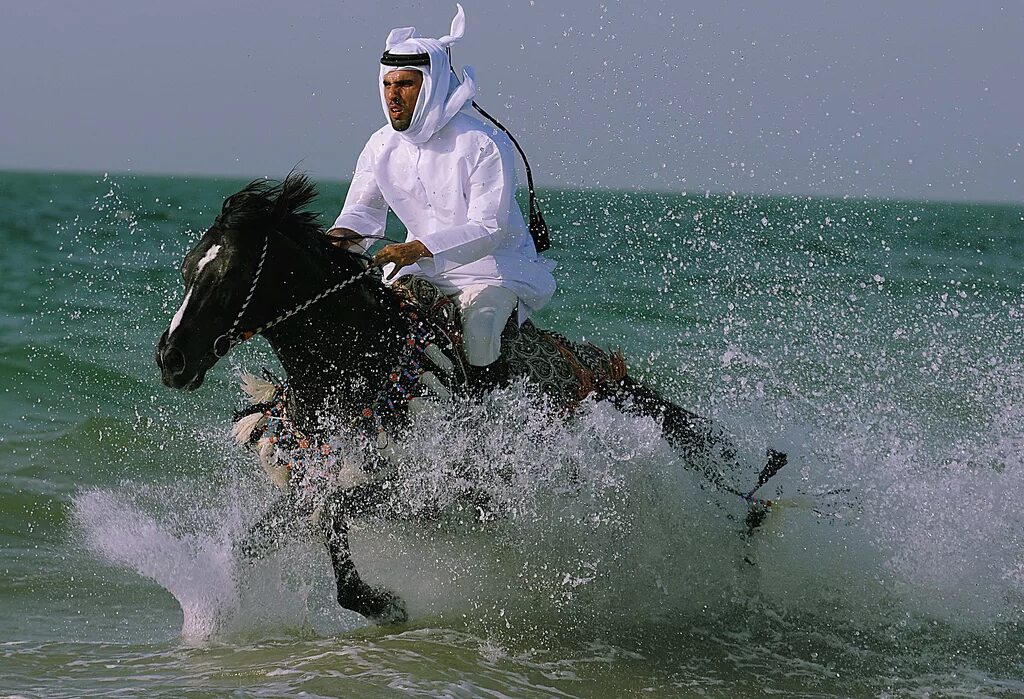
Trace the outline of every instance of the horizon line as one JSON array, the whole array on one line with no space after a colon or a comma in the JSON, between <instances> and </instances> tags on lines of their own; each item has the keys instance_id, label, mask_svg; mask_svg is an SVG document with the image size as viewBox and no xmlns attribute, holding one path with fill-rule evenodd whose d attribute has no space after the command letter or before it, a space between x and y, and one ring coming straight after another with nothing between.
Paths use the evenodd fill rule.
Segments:
<instances>
[{"instance_id":1,"label":"horizon line","mask_svg":"<svg viewBox=\"0 0 1024 699\"><path fill-rule=\"evenodd\" d=\"M869 203L937 204L971 206L1024 207L1024 201L993 199L928 199L910 196L897 196L889 197L867 194L831 194L796 192L742 192L708 188L692 189L668 189L613 186L606 187L596 186L537 186L536 191L565 192L618 192L634 194L672 195L686 197L701 197L774 198L778 199L854 201ZM189 178L203 180L235 180L239 181L268 180L279 181L284 178L276 178L265 175L247 175L239 174L137 171L131 170L100 170L11 168L0 166L0 174L25 175L82 176L158 178ZM351 180L332 177L316 178L315 182L324 182L343 185L350 184ZM525 186L520 183L519 192L525 192ZM294 169L290 172L310 173Z\"/></svg>"}]
</instances>

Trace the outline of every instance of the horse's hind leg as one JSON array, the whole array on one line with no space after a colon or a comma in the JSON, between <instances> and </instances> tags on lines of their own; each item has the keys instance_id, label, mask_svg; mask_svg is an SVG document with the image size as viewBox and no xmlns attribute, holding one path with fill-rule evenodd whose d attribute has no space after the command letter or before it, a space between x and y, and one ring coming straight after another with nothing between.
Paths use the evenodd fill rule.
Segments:
<instances>
[{"instance_id":1,"label":"horse's hind leg","mask_svg":"<svg viewBox=\"0 0 1024 699\"><path fill-rule=\"evenodd\" d=\"M347 510L348 494L340 491L325 502L319 521L331 559L337 583L337 600L342 607L355 611L377 623L404 623L408 617L404 602L392 592L384 588L370 586L361 579L352 560L348 537Z\"/></svg>"},{"instance_id":2,"label":"horse's hind leg","mask_svg":"<svg viewBox=\"0 0 1024 699\"><path fill-rule=\"evenodd\" d=\"M620 409L660 419L665 438L688 462L719 488L744 498L750 507L745 521L748 536L760 527L769 511L770 502L753 498L756 491L787 464L787 454L772 449L767 450L768 461L760 473L755 488L746 492L739 490L727 482L719 466L738 466L737 450L725 434L724 430L709 419L696 415L661 397L657 392L640 384L628 376L619 383L617 391L605 395Z\"/></svg>"},{"instance_id":3,"label":"horse's hind leg","mask_svg":"<svg viewBox=\"0 0 1024 699\"><path fill-rule=\"evenodd\" d=\"M717 465L735 465L737 461L737 451L722 429L711 420L692 413L660 396L657 392L627 376L620 384L618 390L607 396L620 409L660 420L665 438L690 464L697 468L716 485L731 491Z\"/></svg>"}]
</instances>

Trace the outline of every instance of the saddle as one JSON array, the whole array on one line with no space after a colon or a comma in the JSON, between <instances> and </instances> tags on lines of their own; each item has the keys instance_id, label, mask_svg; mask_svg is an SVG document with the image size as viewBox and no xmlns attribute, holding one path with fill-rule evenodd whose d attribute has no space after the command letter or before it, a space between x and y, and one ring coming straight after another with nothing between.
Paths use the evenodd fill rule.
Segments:
<instances>
[{"instance_id":1,"label":"saddle","mask_svg":"<svg viewBox=\"0 0 1024 699\"><path fill-rule=\"evenodd\" d=\"M501 333L501 356L508 366L512 378L524 377L553 399L557 405L572 409L589 394L602 388L611 388L626 376L626 364L620 352L609 352L589 343L576 343L556 332L538 328L528 319L520 326L514 312ZM463 348L461 314L457 302L428 280L412 275L401 277L390 287L416 314L418 318L432 329L436 337L445 338L445 342L434 344L452 366L462 368L468 364ZM440 369L452 371L436 359L432 362Z\"/></svg>"}]
</instances>

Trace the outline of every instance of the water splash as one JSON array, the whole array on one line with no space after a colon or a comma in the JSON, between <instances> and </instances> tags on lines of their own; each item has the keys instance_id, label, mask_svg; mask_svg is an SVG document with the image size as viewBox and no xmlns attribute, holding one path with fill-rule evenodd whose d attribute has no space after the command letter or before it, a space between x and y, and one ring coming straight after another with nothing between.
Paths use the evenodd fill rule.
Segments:
<instances>
[{"instance_id":1,"label":"water splash","mask_svg":"<svg viewBox=\"0 0 1024 699\"><path fill-rule=\"evenodd\" d=\"M212 637L237 613L238 603L230 544L222 534L176 534L170 526L157 520L155 515L142 510L127 493L95 490L80 494L75 500L74 518L84 535L86 545L96 555L113 564L127 567L156 582L172 594L181 606L184 617L181 634L186 642L202 642Z\"/></svg>"},{"instance_id":2,"label":"water splash","mask_svg":"<svg viewBox=\"0 0 1024 699\"><path fill-rule=\"evenodd\" d=\"M321 573L330 568L325 556L308 544L293 546L254 567L242 559L234 549L251 502L264 489L232 483L212 488L182 482L157 486L125 483L115 490L93 489L79 493L74 500L72 519L87 549L106 563L131 570L157 583L175 598L182 610L181 640L188 645L203 645L228 639L301 638L350 628L358 622L326 607Z\"/></svg>"},{"instance_id":3,"label":"water splash","mask_svg":"<svg viewBox=\"0 0 1024 699\"><path fill-rule=\"evenodd\" d=\"M917 444L879 437L875 422L848 428L837 443L806 441L807 426L790 429L792 463L773 486L782 503L753 538L744 535L742 502L712 488L669 449L654 420L622 415L607 404L587 403L567 422L538 407L538 397L527 386L512 386L479 406L435 406L420 413L387 481L389 516L355 520L352 533L353 556L365 579L392 587L407 600L415 623L457 622L502 635L608 637L649 625L702 623L713 617L734 624L752 614L803 624L807 615L828 626L857 619L858 629L888 629L893 617L939 620L968 632L981 626L1018 621L1022 563L1014 502L1018 468L1003 473L950 464L937 480ZM254 468L213 489L187 484L88 491L75 498L75 515L91 550L106 560L133 569L169 590L183 607L185 640L262 635L284 627L297 634L350 627L362 621L332 605L330 564L313 536L291 539L278 556L254 566L237 566L231 549L272 495ZM732 423L755 478L758 435L737 414ZM945 501L963 508L937 513L933 503Z\"/></svg>"}]
</instances>

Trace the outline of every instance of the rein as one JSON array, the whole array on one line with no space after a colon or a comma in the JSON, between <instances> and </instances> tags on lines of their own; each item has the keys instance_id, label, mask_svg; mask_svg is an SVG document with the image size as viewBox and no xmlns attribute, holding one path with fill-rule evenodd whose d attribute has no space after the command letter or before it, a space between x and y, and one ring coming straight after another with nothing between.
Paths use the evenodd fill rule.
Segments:
<instances>
[{"instance_id":1,"label":"rein","mask_svg":"<svg viewBox=\"0 0 1024 699\"><path fill-rule=\"evenodd\" d=\"M305 310L329 295L333 294L362 279L369 277L375 268L370 266L347 279L332 285L309 299L280 314L274 318L250 330L238 332L238 327L253 297L262 273L269 245L270 236L269 231L265 238L260 258L247 295L230 329L215 340L213 344L213 352L216 357L222 358L234 347L242 343Z\"/></svg>"}]
</instances>

